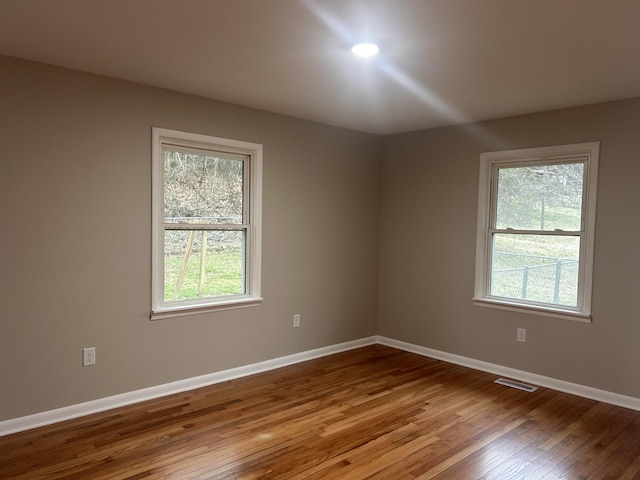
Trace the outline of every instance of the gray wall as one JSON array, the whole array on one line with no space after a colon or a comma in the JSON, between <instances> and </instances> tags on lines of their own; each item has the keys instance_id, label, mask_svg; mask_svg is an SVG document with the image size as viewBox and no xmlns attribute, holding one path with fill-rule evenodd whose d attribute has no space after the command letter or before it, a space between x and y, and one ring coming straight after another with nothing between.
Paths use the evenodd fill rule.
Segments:
<instances>
[{"instance_id":1,"label":"gray wall","mask_svg":"<svg viewBox=\"0 0 640 480\"><path fill-rule=\"evenodd\" d=\"M0 309L0 420L7 419L369 336L375 334L380 145L378 137L157 89L0 56L0 203L2 210ZM263 306L150 322L150 268L151 126L170 128L264 144L263 221ZM81 367L82 347L97 346L97 365L86 368ZM292 314L302 314L302 327L292 329Z\"/></svg>"},{"instance_id":2,"label":"gray wall","mask_svg":"<svg viewBox=\"0 0 640 480\"><path fill-rule=\"evenodd\" d=\"M640 292L640 247L640 99L635 99L459 126L385 137L381 197L380 277L379 290L379 333L389 337L440 350L618 393L640 397L640 346L640 308L637 299ZM593 303L593 323L588 324L476 306L472 302L474 279L479 158L480 152L582 142L601 141L595 251ZM517 327L527 328L527 343L516 343Z\"/></svg>"}]
</instances>

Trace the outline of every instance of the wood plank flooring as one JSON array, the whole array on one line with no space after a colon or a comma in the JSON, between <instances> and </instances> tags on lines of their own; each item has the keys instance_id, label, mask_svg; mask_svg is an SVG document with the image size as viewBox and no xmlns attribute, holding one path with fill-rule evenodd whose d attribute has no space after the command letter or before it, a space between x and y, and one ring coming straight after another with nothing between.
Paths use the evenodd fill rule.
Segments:
<instances>
[{"instance_id":1,"label":"wood plank flooring","mask_svg":"<svg viewBox=\"0 0 640 480\"><path fill-rule=\"evenodd\" d=\"M382 346L375 345L192 391L0 438L0 479L211 479L404 480L427 479L514 479L537 480L568 479L640 479L640 413L541 388L532 394L492 383L497 377Z\"/></svg>"}]
</instances>

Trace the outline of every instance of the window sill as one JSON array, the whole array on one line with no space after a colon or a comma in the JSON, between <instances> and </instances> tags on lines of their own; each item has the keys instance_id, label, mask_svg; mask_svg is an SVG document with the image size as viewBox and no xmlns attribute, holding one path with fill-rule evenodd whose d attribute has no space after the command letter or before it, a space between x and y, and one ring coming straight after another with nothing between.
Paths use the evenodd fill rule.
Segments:
<instances>
[{"instance_id":1,"label":"window sill","mask_svg":"<svg viewBox=\"0 0 640 480\"><path fill-rule=\"evenodd\" d=\"M539 307L531 305L521 304L485 298L473 297L474 305L484 307L494 308L524 313L576 321L584 323L592 323L592 315L570 310L556 309L545 307Z\"/></svg>"},{"instance_id":2,"label":"window sill","mask_svg":"<svg viewBox=\"0 0 640 480\"><path fill-rule=\"evenodd\" d=\"M259 297L252 298L231 300L207 305L191 305L187 306L183 305L179 306L152 310L150 316L150 320L159 320L177 317L187 316L226 310L259 306L262 304L263 299Z\"/></svg>"}]
</instances>

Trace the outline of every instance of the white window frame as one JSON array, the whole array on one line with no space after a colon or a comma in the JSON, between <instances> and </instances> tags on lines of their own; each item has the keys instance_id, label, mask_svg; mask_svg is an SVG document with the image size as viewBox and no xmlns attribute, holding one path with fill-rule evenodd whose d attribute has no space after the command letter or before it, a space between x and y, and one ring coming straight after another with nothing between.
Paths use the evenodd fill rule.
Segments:
<instances>
[{"instance_id":1,"label":"white window frame","mask_svg":"<svg viewBox=\"0 0 640 480\"><path fill-rule=\"evenodd\" d=\"M586 322L591 322L591 307L596 206L597 182L599 155L599 142L589 142L576 144L481 153L480 161L477 228L476 243L476 259L474 304L478 305ZM492 235L500 232L495 229L495 211L496 207L497 173L500 167L572 162L580 159L584 162L583 204L581 229L577 234L580 238L578 285L578 303L576 307L545 304L490 295Z\"/></svg>"},{"instance_id":2,"label":"white window frame","mask_svg":"<svg viewBox=\"0 0 640 480\"><path fill-rule=\"evenodd\" d=\"M261 289L261 237L262 215L262 154L263 146L259 144L161 128L152 127L152 292L151 319L153 320L234 308L255 306L262 304ZM163 214L164 194L164 166L163 149L165 145L188 149L193 148L248 156L248 178L245 178L245 190L248 195L247 203L248 211L244 226L246 233L245 260L245 284L246 290L244 294L184 301L164 302L164 237L165 227Z\"/></svg>"}]
</instances>

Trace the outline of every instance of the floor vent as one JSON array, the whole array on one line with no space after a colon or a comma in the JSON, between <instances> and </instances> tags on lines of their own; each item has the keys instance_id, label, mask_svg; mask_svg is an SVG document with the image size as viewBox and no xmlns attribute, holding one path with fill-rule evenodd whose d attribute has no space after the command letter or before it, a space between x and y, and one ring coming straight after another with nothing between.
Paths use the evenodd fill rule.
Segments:
<instances>
[{"instance_id":1,"label":"floor vent","mask_svg":"<svg viewBox=\"0 0 640 480\"><path fill-rule=\"evenodd\" d=\"M495 383L529 392L534 392L538 388L533 386L522 383L507 379L499 378Z\"/></svg>"}]
</instances>

